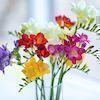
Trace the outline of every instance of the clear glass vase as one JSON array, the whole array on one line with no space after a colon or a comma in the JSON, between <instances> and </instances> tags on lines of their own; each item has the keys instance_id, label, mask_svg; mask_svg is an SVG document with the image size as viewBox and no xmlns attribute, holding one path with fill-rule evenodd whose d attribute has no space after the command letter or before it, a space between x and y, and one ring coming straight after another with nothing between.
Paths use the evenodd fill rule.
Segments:
<instances>
[{"instance_id":1,"label":"clear glass vase","mask_svg":"<svg viewBox=\"0 0 100 100\"><path fill-rule=\"evenodd\" d=\"M34 81L36 82L35 91L36 100L63 100L63 86L61 82L58 86L57 84L59 83L57 82L58 81L54 82L53 86L52 83L53 82L49 83L50 81L45 81L47 82L41 81L43 82L39 81L41 82L38 81Z\"/></svg>"}]
</instances>

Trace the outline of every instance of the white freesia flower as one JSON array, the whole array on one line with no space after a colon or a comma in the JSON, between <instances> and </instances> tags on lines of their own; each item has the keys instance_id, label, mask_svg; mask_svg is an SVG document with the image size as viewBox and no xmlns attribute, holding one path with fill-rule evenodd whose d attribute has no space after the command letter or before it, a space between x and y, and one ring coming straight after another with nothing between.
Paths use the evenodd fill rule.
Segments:
<instances>
[{"instance_id":1,"label":"white freesia flower","mask_svg":"<svg viewBox=\"0 0 100 100\"><path fill-rule=\"evenodd\" d=\"M34 21L36 20L31 19L28 23L25 23L20 26L20 30L19 31L23 33L23 32L26 33L32 33L36 34L40 32L41 32L42 28L38 23L39 22Z\"/></svg>"},{"instance_id":2,"label":"white freesia flower","mask_svg":"<svg viewBox=\"0 0 100 100\"><path fill-rule=\"evenodd\" d=\"M90 20L91 19L95 19L96 17L97 12L96 8L91 5L87 5L84 0L80 0L78 3L74 4L72 4L72 10L76 15L78 19L78 21L86 22Z\"/></svg>"},{"instance_id":3,"label":"white freesia flower","mask_svg":"<svg viewBox=\"0 0 100 100\"><path fill-rule=\"evenodd\" d=\"M45 27L44 32L46 37L49 38L63 37L65 33L66 35L69 31L69 29L65 28L67 29L64 29L60 28L58 24L53 24L55 23L52 22L48 23L49 24Z\"/></svg>"},{"instance_id":4,"label":"white freesia flower","mask_svg":"<svg viewBox=\"0 0 100 100\"><path fill-rule=\"evenodd\" d=\"M39 25L38 22L34 21L36 20L31 19L28 23L25 23L20 26L20 28L19 32L21 33L25 33L29 34L33 33L36 34L40 32L44 34L46 38L50 41L52 41L56 43L60 42L60 38L64 39L65 37L66 39L66 35L69 34L73 34L74 32L73 28L72 30L70 30L67 28L64 29L58 26L60 25L56 24L52 23L54 22L49 22L49 23L43 26Z\"/></svg>"}]
</instances>

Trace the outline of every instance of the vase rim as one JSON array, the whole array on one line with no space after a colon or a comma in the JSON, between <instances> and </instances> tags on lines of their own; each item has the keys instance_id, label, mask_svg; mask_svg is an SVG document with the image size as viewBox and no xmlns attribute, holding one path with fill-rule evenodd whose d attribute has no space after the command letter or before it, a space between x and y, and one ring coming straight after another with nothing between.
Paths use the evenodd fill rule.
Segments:
<instances>
[{"instance_id":1,"label":"vase rim","mask_svg":"<svg viewBox=\"0 0 100 100\"><path fill-rule=\"evenodd\" d=\"M63 82L58 85L51 86L51 84L49 85L45 85L45 88L51 88L51 87L55 88L61 86L62 86Z\"/></svg>"}]
</instances>

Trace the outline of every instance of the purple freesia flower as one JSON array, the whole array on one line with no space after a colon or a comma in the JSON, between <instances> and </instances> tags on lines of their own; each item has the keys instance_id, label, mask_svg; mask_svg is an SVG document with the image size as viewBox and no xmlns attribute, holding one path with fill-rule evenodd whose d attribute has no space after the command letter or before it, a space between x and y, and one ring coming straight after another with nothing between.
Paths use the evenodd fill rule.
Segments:
<instances>
[{"instance_id":1,"label":"purple freesia flower","mask_svg":"<svg viewBox=\"0 0 100 100\"><path fill-rule=\"evenodd\" d=\"M55 45L56 52L59 53L63 53L64 51L64 45L60 44L61 45Z\"/></svg>"},{"instance_id":2,"label":"purple freesia flower","mask_svg":"<svg viewBox=\"0 0 100 100\"><path fill-rule=\"evenodd\" d=\"M8 50L6 46L2 45L4 46L0 47L0 69L4 74L4 71L5 67L9 65L10 64L11 54L9 50Z\"/></svg>"},{"instance_id":3,"label":"purple freesia flower","mask_svg":"<svg viewBox=\"0 0 100 100\"><path fill-rule=\"evenodd\" d=\"M55 45L49 45L48 48L49 53L53 55L56 53Z\"/></svg>"},{"instance_id":4,"label":"purple freesia flower","mask_svg":"<svg viewBox=\"0 0 100 100\"><path fill-rule=\"evenodd\" d=\"M49 53L53 55L58 54L64 53L64 45L60 44L61 45L49 45L48 47L48 51L51 52Z\"/></svg>"}]
</instances>

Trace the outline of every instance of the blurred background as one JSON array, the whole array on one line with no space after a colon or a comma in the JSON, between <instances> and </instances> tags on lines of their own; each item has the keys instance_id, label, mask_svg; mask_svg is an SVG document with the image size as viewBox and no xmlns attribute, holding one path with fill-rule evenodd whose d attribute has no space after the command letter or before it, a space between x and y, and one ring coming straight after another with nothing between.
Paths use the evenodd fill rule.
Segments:
<instances>
[{"instance_id":1,"label":"blurred background","mask_svg":"<svg viewBox=\"0 0 100 100\"><path fill-rule=\"evenodd\" d=\"M15 39L10 36L8 36L8 31L13 31L19 28L19 27L22 23L26 22L31 18L35 19L36 20L42 25L50 21L54 21L54 17L57 15L64 14L70 17L71 17L74 15L71 11L71 4L72 2L76 3L80 0L0 0L0 45L3 43L8 43L10 49L13 46L9 44L11 43L11 41ZM100 66L96 59L92 57L88 57L87 60L88 61L90 70L91 70L87 76L82 73L74 71L69 72L69 81L66 81L66 89L68 89L69 93L71 93L73 94L73 99L70 94L67 95L68 96L69 95L69 99L67 100L89 100L85 98L89 98L92 100L100 100L100 96L99 98L100 92L100 81L99 83L100 77ZM17 67L13 66L15 67L9 67L6 71L6 75L4 76L0 71L0 100L35 100L32 96L33 92L32 88L30 89L31 85L30 87L26 89L26 91L20 94L17 93L19 86L18 88L18 83L19 83L22 76L23 76L21 72L21 68ZM94 33L89 33L90 37L90 38L93 42L92 43L98 48L100 48L100 40L98 40L96 34ZM88 4L95 6L99 11L100 9L100 4L99 0L85 0L87 3ZM92 91L88 93L86 93L86 91L88 87L90 88L87 90ZM72 82L75 83L76 83L76 85L73 86ZM77 97L77 94L80 94L80 97ZM83 99L79 99L83 96L85 97ZM95 88L95 92L91 93L93 90L94 92L94 88ZM93 86L98 86L98 88L93 87ZM83 86L86 90L82 90L84 89L82 88ZM81 87L77 86L79 87L76 86L77 84ZM92 94L97 94L93 96ZM78 77L81 76L83 77ZM83 79L83 84L82 82ZM68 99L63 99L66 100ZM75 92L76 90L76 94Z\"/></svg>"}]
</instances>

